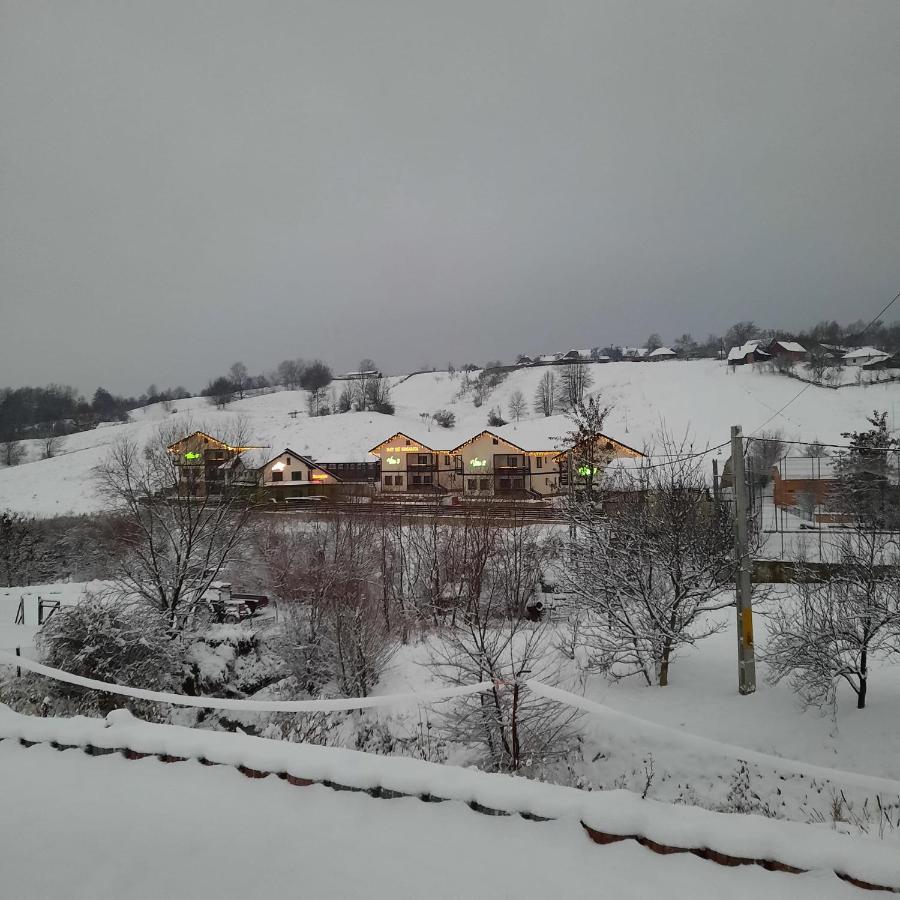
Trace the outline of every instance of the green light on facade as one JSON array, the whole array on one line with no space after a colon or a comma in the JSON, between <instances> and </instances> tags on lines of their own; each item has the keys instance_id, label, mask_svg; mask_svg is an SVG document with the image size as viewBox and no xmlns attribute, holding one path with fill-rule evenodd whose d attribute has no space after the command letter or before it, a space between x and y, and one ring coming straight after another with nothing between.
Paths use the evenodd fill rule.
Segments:
<instances>
[{"instance_id":1,"label":"green light on facade","mask_svg":"<svg viewBox=\"0 0 900 900\"><path fill-rule=\"evenodd\" d=\"M184 454L184 458L187 460L192 460L199 459L201 455L197 452L189 451Z\"/></svg>"},{"instance_id":2,"label":"green light on facade","mask_svg":"<svg viewBox=\"0 0 900 900\"><path fill-rule=\"evenodd\" d=\"M471 459L469 464L471 468L481 468L487 466L487 460L475 457Z\"/></svg>"},{"instance_id":3,"label":"green light on facade","mask_svg":"<svg viewBox=\"0 0 900 900\"><path fill-rule=\"evenodd\" d=\"M593 474L595 475L600 473L600 469L597 467L593 467L586 465L580 465L577 470L578 474L582 476L587 476Z\"/></svg>"},{"instance_id":4,"label":"green light on facade","mask_svg":"<svg viewBox=\"0 0 900 900\"><path fill-rule=\"evenodd\" d=\"M386 463L390 465L398 465L400 462L400 458L396 457L390 457L390 456L386 458Z\"/></svg>"}]
</instances>

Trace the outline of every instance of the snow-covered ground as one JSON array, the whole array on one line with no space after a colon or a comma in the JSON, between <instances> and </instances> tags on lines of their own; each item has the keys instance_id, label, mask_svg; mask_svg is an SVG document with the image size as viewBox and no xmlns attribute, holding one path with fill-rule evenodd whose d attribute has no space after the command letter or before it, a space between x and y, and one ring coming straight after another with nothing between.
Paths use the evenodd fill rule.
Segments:
<instances>
[{"instance_id":1,"label":"snow-covered ground","mask_svg":"<svg viewBox=\"0 0 900 900\"><path fill-rule=\"evenodd\" d=\"M296 895L315 897L544 898L549 896L639 898L662 895L673 898L732 897L851 898L859 890L837 879L828 867L853 865L855 875L891 883L900 877L885 850L869 841L849 839L749 817L716 817L696 811L644 804L625 795L610 795L578 815L579 793L533 784L499 776L482 776L481 794L521 801L558 812L560 820L543 822L479 815L458 802L424 803L417 798L375 799L365 794L334 791L322 786L293 787L278 778L247 779L230 767L206 767L194 761L167 764L151 758L131 762L118 755L88 756L77 749L57 751L45 743L26 749L12 739L0 742L0 791L7 814L0 819L0 884L4 896L50 900L107 897L128 900L160 897L233 898ZM630 841L602 847L590 842L578 819L631 824L685 842L727 843L752 855L807 861L816 868L803 876L769 872L756 866L724 867L687 855L659 856ZM427 764L373 759L363 765L382 784L429 785ZM353 758L324 750L335 759L320 762L338 783L358 783ZM448 771L436 777L459 794L471 780ZM241 738L216 734L221 753ZM393 763L381 776L376 762ZM180 738L172 733L173 753Z\"/></svg>"},{"instance_id":2,"label":"snow-covered ground","mask_svg":"<svg viewBox=\"0 0 900 900\"><path fill-rule=\"evenodd\" d=\"M578 722L581 749L569 759L569 772L551 772L548 776L589 788L624 787L641 794L646 785L648 765L655 770L647 794L659 800L693 803L713 808L731 808L735 799L729 796L742 776L757 808L779 817L803 821L829 820L833 797L842 791L853 809L838 827L854 833L860 824L877 833L878 820L856 821L867 801L873 811L876 796L894 805L884 838L900 844L900 701L900 666L879 660L872 661L867 709L858 711L849 689L841 689L836 719L813 710L801 711L789 684L768 685L766 662L758 660L756 694L738 695L733 611L717 613L724 630L686 649L674 660L668 688L647 687L635 678L615 683L594 675L581 685L572 664L562 663L570 678L565 684L594 704ZM29 646L34 627L12 625L19 596L26 596L26 622L33 623L37 595L57 597L64 603L75 602L86 587L100 588L101 582L58 584L0 591L0 634L16 632L2 647L21 645L26 656L34 655ZM405 694L445 688L427 665L431 643L418 641L400 648L376 687L374 694ZM401 740L413 740L424 719L439 727L441 707L431 704L372 711L347 719L337 741L352 747L368 725L379 723ZM766 607L790 600L782 591L757 608L755 631L758 651L764 654L767 636ZM229 718L255 730L265 722L259 713L232 713ZM463 764L473 760L467 748L448 746L446 760ZM189 724L195 720L190 714L175 712L172 719ZM269 629L278 626L270 622L254 626ZM742 763L746 764L746 777L739 773Z\"/></svg>"},{"instance_id":3,"label":"snow-covered ground","mask_svg":"<svg viewBox=\"0 0 900 900\"><path fill-rule=\"evenodd\" d=\"M367 450L399 429L438 449L452 448L487 426L488 409L498 406L506 417L510 395L520 390L530 404L546 367L514 370L477 409L470 395L458 397L463 375L438 372L390 378L396 414L358 413L312 418L306 415L306 394L301 391L277 391L235 401L225 410L217 410L200 397L176 402L177 413L167 412L161 403L135 411L129 423L109 425L65 438L58 457L41 461L39 442L30 442L26 464L0 470L0 507L42 516L89 512L103 508L90 475L115 441L124 436L143 443L151 439L161 426L226 433L240 418L251 441L266 448L257 454L276 453L285 447L327 461L358 461L370 459ZM841 432L865 426L865 418L874 409L887 410L891 423L900 394L900 383L832 390L811 385L783 413L773 415L804 387L803 383L751 366L732 368L714 360L592 364L593 391L614 407L606 423L606 432L625 443L642 449L664 426L679 439L687 434L697 450L727 441L731 424L741 424L749 435L774 415L767 428L780 429L788 440L841 441ZM528 448L555 446L571 427L563 414L545 418L530 412L522 420L499 429L509 439ZM419 415L444 408L456 413L456 425L451 430L425 424Z\"/></svg>"}]
</instances>

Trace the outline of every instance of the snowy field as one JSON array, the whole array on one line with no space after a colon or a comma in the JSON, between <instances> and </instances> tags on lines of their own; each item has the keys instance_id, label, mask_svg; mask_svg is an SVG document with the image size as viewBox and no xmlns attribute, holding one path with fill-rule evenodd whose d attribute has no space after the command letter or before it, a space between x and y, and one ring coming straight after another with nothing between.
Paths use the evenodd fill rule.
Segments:
<instances>
[{"instance_id":1,"label":"snowy field","mask_svg":"<svg viewBox=\"0 0 900 900\"><path fill-rule=\"evenodd\" d=\"M716 613L724 630L682 651L673 664L668 688L647 687L635 678L613 683L598 675L581 682L575 666L563 659L563 686L585 697L593 705L576 724L581 743L564 772L550 773L553 778L589 789L624 788L656 799L726 810L742 802L732 794L738 784L753 808L784 819L815 821L852 833L878 830L878 822L859 818L866 803L873 808L876 796L892 806L892 826L884 828L883 838L900 845L900 666L873 661L867 709L859 711L849 689L841 689L836 718L813 709L802 712L788 683L768 685L766 662L758 661L756 694L738 695L733 611ZM418 640L399 649L373 694L404 694L444 688L428 666L430 643ZM351 747L368 726L377 723L402 740L412 739L424 720L439 725L441 708L431 705L368 711L345 719L337 742ZM65 603L75 602L86 587L100 587L100 582L85 584L56 584L0 591L0 633L14 633L26 656L34 626L12 626L19 595L26 597L26 623L36 614L36 596L55 596ZM755 632L759 653L766 646L766 608L791 599L782 591L757 608ZM832 800L841 791L851 805L844 822L831 821ZM257 713L235 713L230 718L253 730L266 721ZM467 765L473 760L466 748L450 746L444 760ZM192 725L197 717L185 710L173 712L173 721ZM255 626L264 629L277 627L271 622ZM271 696L266 688L259 697Z\"/></svg>"},{"instance_id":2,"label":"snowy field","mask_svg":"<svg viewBox=\"0 0 900 900\"><path fill-rule=\"evenodd\" d=\"M702 897L852 898L860 892L822 868L800 876L766 871L756 866L728 868L686 855L659 856L630 841L603 847L591 842L574 817L548 822L478 815L461 803L424 803L414 797L386 800L317 786L294 788L275 778L249 780L230 767L205 767L196 762L166 764L152 758L131 762L118 755L88 756L76 749L58 752L43 744L27 749L10 739L0 742L0 795L8 812L0 825L0 883L4 896L68 900L148 900L164 896L217 900L270 896L404 898L543 898L554 896L611 898ZM747 851L777 852L777 832L767 839L749 816L746 820ZM828 866L827 843L800 833L805 854ZM878 847L859 846L886 878L892 867ZM684 835L697 831L697 818L672 809L673 818L685 817ZM514 792L516 779L504 779ZM857 855L849 845L844 856Z\"/></svg>"},{"instance_id":3,"label":"snowy field","mask_svg":"<svg viewBox=\"0 0 900 900\"><path fill-rule=\"evenodd\" d=\"M367 450L400 429L437 449L450 449L486 427L488 411L497 405L506 417L510 395L520 389L530 404L545 367L515 370L476 409L470 396L458 398L462 375L452 378L445 372L393 377L391 397L397 414L351 413L310 419L306 414L306 396L304 391L278 391L233 402L226 410L217 410L200 397L177 401L175 413L166 412L161 403L134 411L130 423L104 426L65 438L58 457L41 461L38 442L28 442L26 464L0 470L0 507L42 516L95 511L103 507L90 475L118 438L126 437L142 443L151 440L162 424L186 432L199 428L214 433L225 433L240 420L253 443L265 448L256 454L261 459L288 447L324 461L370 461ZM607 421L606 432L625 443L643 449L664 426L678 438L688 435L696 450L727 441L731 424L742 424L745 434L752 434L805 386L801 382L748 366L729 370L723 363L711 360L640 363L591 364L594 386L590 389L615 408ZM887 410L893 428L895 408L900 398L900 383L834 390L812 386L765 427L782 431L786 439L838 442L843 431L864 427L873 409ZM525 448L555 446L571 427L564 415L545 417L530 412L520 421L497 430ZM425 425L419 415L443 408L456 413L456 427L449 429ZM720 462L729 455L723 449Z\"/></svg>"}]
</instances>

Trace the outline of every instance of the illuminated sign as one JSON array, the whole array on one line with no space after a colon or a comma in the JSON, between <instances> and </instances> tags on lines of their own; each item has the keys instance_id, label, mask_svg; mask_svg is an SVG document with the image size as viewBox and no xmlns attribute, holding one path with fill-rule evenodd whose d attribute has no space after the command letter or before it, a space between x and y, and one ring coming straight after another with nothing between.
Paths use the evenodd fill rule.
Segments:
<instances>
[{"instance_id":1,"label":"illuminated sign","mask_svg":"<svg viewBox=\"0 0 900 900\"><path fill-rule=\"evenodd\" d=\"M386 447L382 448L384 452L393 453L397 453L420 452L420 448L417 446L403 446L401 447Z\"/></svg>"},{"instance_id":2,"label":"illuminated sign","mask_svg":"<svg viewBox=\"0 0 900 900\"><path fill-rule=\"evenodd\" d=\"M191 451L184 454L184 458L187 460L193 460L201 458L201 454L196 452Z\"/></svg>"},{"instance_id":3,"label":"illuminated sign","mask_svg":"<svg viewBox=\"0 0 900 900\"><path fill-rule=\"evenodd\" d=\"M386 458L385 462L390 465L397 465L401 462L399 457L390 457L390 456Z\"/></svg>"},{"instance_id":4,"label":"illuminated sign","mask_svg":"<svg viewBox=\"0 0 900 900\"><path fill-rule=\"evenodd\" d=\"M601 470L597 467L593 467L586 465L580 465L577 470L578 474L582 476L587 476L593 474L595 475L600 473Z\"/></svg>"},{"instance_id":5,"label":"illuminated sign","mask_svg":"<svg viewBox=\"0 0 900 900\"><path fill-rule=\"evenodd\" d=\"M313 472L310 477L314 480L327 480L330 476L326 473Z\"/></svg>"},{"instance_id":6,"label":"illuminated sign","mask_svg":"<svg viewBox=\"0 0 900 900\"><path fill-rule=\"evenodd\" d=\"M470 467L475 468L481 468L487 466L487 460L475 457L469 461Z\"/></svg>"}]
</instances>

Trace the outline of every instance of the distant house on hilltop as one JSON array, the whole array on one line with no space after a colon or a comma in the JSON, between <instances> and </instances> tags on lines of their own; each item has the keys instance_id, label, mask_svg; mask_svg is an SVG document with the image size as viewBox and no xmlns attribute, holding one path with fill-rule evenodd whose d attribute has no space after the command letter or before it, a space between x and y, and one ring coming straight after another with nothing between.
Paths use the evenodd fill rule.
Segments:
<instances>
[{"instance_id":1,"label":"distant house on hilltop","mask_svg":"<svg viewBox=\"0 0 900 900\"><path fill-rule=\"evenodd\" d=\"M868 371L873 370L900 369L900 354L895 354L880 358L867 363L862 364L862 368Z\"/></svg>"},{"instance_id":2,"label":"distant house on hilltop","mask_svg":"<svg viewBox=\"0 0 900 900\"><path fill-rule=\"evenodd\" d=\"M650 352L647 356L647 360L655 362L674 359L678 356L675 351L667 347L660 347Z\"/></svg>"},{"instance_id":3,"label":"distant house on hilltop","mask_svg":"<svg viewBox=\"0 0 900 900\"><path fill-rule=\"evenodd\" d=\"M800 362L806 359L808 354L805 348L797 342L774 339L765 347L765 351L773 358L787 359L793 362Z\"/></svg>"},{"instance_id":4,"label":"distant house on hilltop","mask_svg":"<svg viewBox=\"0 0 900 900\"><path fill-rule=\"evenodd\" d=\"M864 365L889 358L889 354L882 350L870 346L852 349L843 355L843 360L846 364L853 365Z\"/></svg>"},{"instance_id":5,"label":"distant house on hilltop","mask_svg":"<svg viewBox=\"0 0 900 900\"><path fill-rule=\"evenodd\" d=\"M728 365L733 366L749 364L768 361L772 358L771 354L762 348L762 341L757 339L753 339L739 346L732 347L728 354L727 359Z\"/></svg>"},{"instance_id":6,"label":"distant house on hilltop","mask_svg":"<svg viewBox=\"0 0 900 900\"><path fill-rule=\"evenodd\" d=\"M378 370L370 370L366 371L349 372L340 377L345 380L362 380L379 378L383 377L381 372Z\"/></svg>"}]
</instances>

